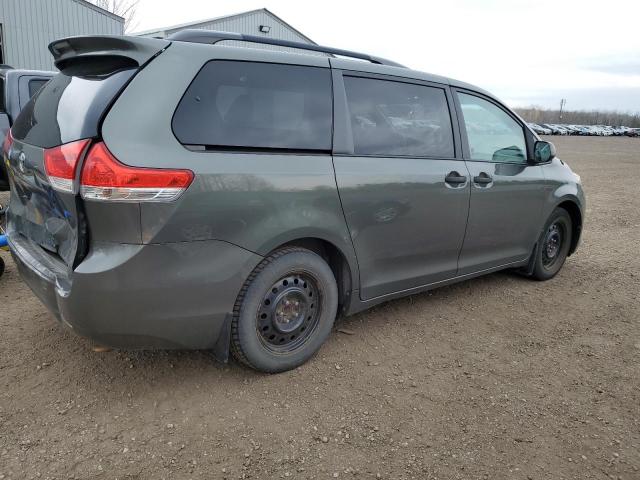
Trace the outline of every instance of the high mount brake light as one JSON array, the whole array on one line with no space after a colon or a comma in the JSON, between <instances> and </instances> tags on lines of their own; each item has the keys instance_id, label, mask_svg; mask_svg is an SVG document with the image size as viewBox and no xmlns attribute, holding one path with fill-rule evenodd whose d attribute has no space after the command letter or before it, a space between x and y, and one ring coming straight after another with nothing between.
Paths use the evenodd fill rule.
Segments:
<instances>
[{"instance_id":1,"label":"high mount brake light","mask_svg":"<svg viewBox=\"0 0 640 480\"><path fill-rule=\"evenodd\" d=\"M87 155L82 169L80 190L82 198L90 200L129 202L169 202L178 198L192 183L194 175L190 170L170 169L161 169L134 167L123 164L116 159L102 141L93 145Z\"/></svg>"},{"instance_id":2,"label":"high mount brake light","mask_svg":"<svg viewBox=\"0 0 640 480\"><path fill-rule=\"evenodd\" d=\"M52 187L56 190L68 193L74 193L74 181L77 167L80 158L90 141L89 139L80 140L44 150L44 161L45 171Z\"/></svg>"}]
</instances>

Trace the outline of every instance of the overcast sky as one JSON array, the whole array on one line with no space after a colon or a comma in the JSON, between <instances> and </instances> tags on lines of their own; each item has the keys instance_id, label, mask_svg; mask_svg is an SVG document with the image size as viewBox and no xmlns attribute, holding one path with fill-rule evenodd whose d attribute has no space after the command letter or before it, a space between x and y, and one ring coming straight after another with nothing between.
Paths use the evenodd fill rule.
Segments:
<instances>
[{"instance_id":1,"label":"overcast sky","mask_svg":"<svg viewBox=\"0 0 640 480\"><path fill-rule=\"evenodd\" d=\"M455 78L475 84L491 91L512 106L538 105L557 108L562 97L567 99L566 109L602 109L640 112L640 0L597 1L549 0L447 0L439 1L417 0L363 1L335 0L140 0L136 18L138 31L226 15L266 7L319 44L361 51L392 59L415 69Z\"/></svg>"}]
</instances>

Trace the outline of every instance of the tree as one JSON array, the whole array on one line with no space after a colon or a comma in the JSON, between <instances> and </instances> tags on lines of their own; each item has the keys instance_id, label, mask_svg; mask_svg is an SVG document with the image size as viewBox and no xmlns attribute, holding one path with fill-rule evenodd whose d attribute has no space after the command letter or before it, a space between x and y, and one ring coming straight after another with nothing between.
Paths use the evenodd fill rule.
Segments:
<instances>
[{"instance_id":1,"label":"tree","mask_svg":"<svg viewBox=\"0 0 640 480\"><path fill-rule=\"evenodd\" d=\"M139 0L91 0L95 5L114 14L124 18L125 20L124 28L125 32L129 32L137 26L136 18L136 12Z\"/></svg>"},{"instance_id":2,"label":"tree","mask_svg":"<svg viewBox=\"0 0 640 480\"><path fill-rule=\"evenodd\" d=\"M615 126L625 126L635 128L640 127L640 113L609 111L601 111L593 110L591 111L563 111L562 118L562 122L567 124L588 125L596 125L601 124ZM556 123L559 116L559 110L547 109L535 106L523 108L515 108L515 110L521 117L527 121L539 124L546 123Z\"/></svg>"}]
</instances>

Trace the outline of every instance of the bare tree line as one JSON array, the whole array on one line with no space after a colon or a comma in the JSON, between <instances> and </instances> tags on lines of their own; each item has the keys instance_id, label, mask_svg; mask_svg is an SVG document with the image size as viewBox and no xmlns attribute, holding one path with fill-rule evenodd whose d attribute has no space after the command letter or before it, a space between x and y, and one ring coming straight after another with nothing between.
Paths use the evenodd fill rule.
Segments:
<instances>
[{"instance_id":1,"label":"bare tree line","mask_svg":"<svg viewBox=\"0 0 640 480\"><path fill-rule=\"evenodd\" d=\"M129 32L135 29L137 25L136 18L136 12L139 0L89 0L95 5L114 14L124 18L125 20L124 28L125 32Z\"/></svg>"},{"instance_id":2,"label":"bare tree line","mask_svg":"<svg viewBox=\"0 0 640 480\"><path fill-rule=\"evenodd\" d=\"M560 119L560 110L543 109L538 107L530 107L526 108L515 108L514 110L526 121L538 124L545 123L556 123L582 125L597 125L624 126L637 128L640 127L640 113L633 114L611 111L562 111L562 119Z\"/></svg>"}]
</instances>

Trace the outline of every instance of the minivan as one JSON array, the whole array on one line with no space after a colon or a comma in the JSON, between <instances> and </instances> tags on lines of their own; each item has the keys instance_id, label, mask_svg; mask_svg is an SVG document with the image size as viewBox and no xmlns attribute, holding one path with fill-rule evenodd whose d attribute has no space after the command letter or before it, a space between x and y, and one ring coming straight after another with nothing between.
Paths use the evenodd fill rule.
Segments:
<instances>
[{"instance_id":1,"label":"minivan","mask_svg":"<svg viewBox=\"0 0 640 480\"><path fill-rule=\"evenodd\" d=\"M313 355L330 334L336 317L355 313L385 301L508 268L540 281L553 278L578 246L586 203L578 176L517 115L489 93L465 83L412 70L386 60L361 53L237 34L186 29L166 39L99 36L66 38L49 45L60 73L35 95L17 119L3 148L12 190L8 212L8 243L22 278L62 324L104 346L123 349L150 348L210 349L223 361L232 353L241 362L260 371L279 372L297 367ZM225 39L312 51L306 54L217 44Z\"/></svg>"}]
</instances>

